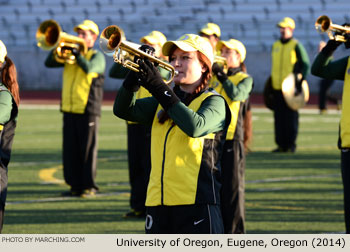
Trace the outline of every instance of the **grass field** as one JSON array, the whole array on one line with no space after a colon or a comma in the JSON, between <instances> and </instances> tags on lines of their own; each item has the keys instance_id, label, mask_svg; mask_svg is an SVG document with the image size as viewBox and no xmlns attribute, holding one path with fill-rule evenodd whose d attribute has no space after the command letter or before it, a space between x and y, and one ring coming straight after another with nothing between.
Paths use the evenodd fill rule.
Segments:
<instances>
[{"instance_id":1,"label":"grass field","mask_svg":"<svg viewBox=\"0 0 350 252\"><path fill-rule=\"evenodd\" d=\"M9 169L9 188L3 233L39 234L48 233L94 233L98 234L119 233L144 233L143 221L128 220L122 219L122 214L129 210L129 191L126 148L126 126L124 121L114 117L110 107L104 107L99 132L99 153L97 182L101 190L100 194L94 198L86 199L61 197L60 193L68 189L62 180L61 151L61 140L62 116L57 107L33 107L26 105L20 110L18 126L13 147L13 154ZM339 117L337 112L319 116L316 111L306 110L301 112L297 154L278 154L269 152L274 148L273 120L271 112L261 109L253 109L254 127L254 139L251 153L247 156L246 177L246 211L247 233L344 233L342 193L339 152L336 147Z\"/></svg>"}]
</instances>

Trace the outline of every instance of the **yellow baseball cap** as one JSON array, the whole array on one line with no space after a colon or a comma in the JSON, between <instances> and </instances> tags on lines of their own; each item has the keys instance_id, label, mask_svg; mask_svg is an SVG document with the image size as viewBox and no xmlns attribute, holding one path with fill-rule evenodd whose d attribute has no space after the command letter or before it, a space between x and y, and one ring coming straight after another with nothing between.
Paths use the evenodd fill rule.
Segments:
<instances>
[{"instance_id":1,"label":"yellow baseball cap","mask_svg":"<svg viewBox=\"0 0 350 252\"><path fill-rule=\"evenodd\" d=\"M195 34L185 34L175 41L168 41L163 45L162 50L162 51L165 56L169 56L170 53L174 47L175 46L179 48L184 51L189 52L199 51L200 52L209 60L211 64L213 64L214 58L213 50L211 45L207 40L200 36Z\"/></svg>"},{"instance_id":2,"label":"yellow baseball cap","mask_svg":"<svg viewBox=\"0 0 350 252\"><path fill-rule=\"evenodd\" d=\"M292 29L295 29L295 23L293 19L289 17L286 17L282 19L277 25L279 27L286 28L288 27Z\"/></svg>"},{"instance_id":3,"label":"yellow baseball cap","mask_svg":"<svg viewBox=\"0 0 350 252\"><path fill-rule=\"evenodd\" d=\"M84 20L82 23L74 27L74 31L77 32L79 28L80 29L85 30L89 30L96 34L97 35L99 35L99 29L96 23L90 20Z\"/></svg>"},{"instance_id":4,"label":"yellow baseball cap","mask_svg":"<svg viewBox=\"0 0 350 252\"><path fill-rule=\"evenodd\" d=\"M163 46L167 39L164 34L158 31L152 31L152 32L145 36L140 39L140 42L143 43L147 43L147 42L151 44L158 44L162 46Z\"/></svg>"},{"instance_id":5,"label":"yellow baseball cap","mask_svg":"<svg viewBox=\"0 0 350 252\"><path fill-rule=\"evenodd\" d=\"M231 39L227 41L222 41L222 40L217 43L216 49L219 51L221 51L221 49L224 45L225 46L228 48L236 50L240 55L241 57L241 62L245 62L244 61L246 57L246 49L242 42L239 41L235 39Z\"/></svg>"},{"instance_id":6,"label":"yellow baseball cap","mask_svg":"<svg viewBox=\"0 0 350 252\"><path fill-rule=\"evenodd\" d=\"M207 35L217 35L215 36L219 37L221 36L221 32L220 28L217 24L213 23L208 23L202 27L200 31L200 33L203 33Z\"/></svg>"},{"instance_id":7,"label":"yellow baseball cap","mask_svg":"<svg viewBox=\"0 0 350 252\"><path fill-rule=\"evenodd\" d=\"M5 45L0 39L0 63L3 63L5 60L6 55L7 57L7 50Z\"/></svg>"}]
</instances>

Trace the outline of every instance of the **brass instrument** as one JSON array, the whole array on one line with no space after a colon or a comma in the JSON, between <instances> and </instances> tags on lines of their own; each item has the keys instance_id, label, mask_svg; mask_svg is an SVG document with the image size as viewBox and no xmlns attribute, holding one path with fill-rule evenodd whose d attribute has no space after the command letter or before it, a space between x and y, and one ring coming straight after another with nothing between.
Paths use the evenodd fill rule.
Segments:
<instances>
[{"instance_id":1,"label":"brass instrument","mask_svg":"<svg viewBox=\"0 0 350 252\"><path fill-rule=\"evenodd\" d=\"M214 58L214 63L218 63L223 65L226 66L227 64L227 60L226 58L221 56L215 55Z\"/></svg>"},{"instance_id":2,"label":"brass instrument","mask_svg":"<svg viewBox=\"0 0 350 252\"><path fill-rule=\"evenodd\" d=\"M83 56L87 53L87 47L85 41L81 38L62 32L60 25L56 21L52 20L47 20L42 22L37 30L36 35L37 45L44 50L51 50L55 48L54 55L57 62L62 63L74 64L76 59L72 53L72 49L78 49Z\"/></svg>"},{"instance_id":3,"label":"brass instrument","mask_svg":"<svg viewBox=\"0 0 350 252\"><path fill-rule=\"evenodd\" d=\"M315 28L320 32L326 32L328 36L331 40L333 40L341 42L346 42L347 40L345 36L345 34L346 34L350 33L350 27L333 24L331 19L327 16L325 15L321 15L323 16L318 17L315 23ZM332 33L334 32L335 34ZM340 33L338 34L335 33Z\"/></svg>"},{"instance_id":4,"label":"brass instrument","mask_svg":"<svg viewBox=\"0 0 350 252\"><path fill-rule=\"evenodd\" d=\"M146 58L153 63L157 63L159 67L163 68L170 72L170 76L168 80L164 80L166 84L169 84L177 73L172 65L161 60L139 49L140 45L132 42L126 41L123 37L123 33L122 29L115 25L110 25L103 30L101 34L99 39L100 47L103 52L108 55L112 54L114 61L135 72L139 72L139 65L132 60L136 57L142 58Z\"/></svg>"}]
</instances>

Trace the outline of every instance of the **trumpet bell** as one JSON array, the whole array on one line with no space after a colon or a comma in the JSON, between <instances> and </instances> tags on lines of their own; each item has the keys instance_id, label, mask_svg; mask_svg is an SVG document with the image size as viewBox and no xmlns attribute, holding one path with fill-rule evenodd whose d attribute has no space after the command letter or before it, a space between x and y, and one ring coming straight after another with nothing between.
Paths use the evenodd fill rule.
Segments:
<instances>
[{"instance_id":1,"label":"trumpet bell","mask_svg":"<svg viewBox=\"0 0 350 252\"><path fill-rule=\"evenodd\" d=\"M37 45L44 50L51 50L56 48L54 55L57 62L62 63L74 64L76 59L74 55L72 54L72 50L75 49L79 50L82 55L85 55L87 52L87 47L84 39L63 32L59 24L54 20L47 20L42 22L37 30L36 35Z\"/></svg>"},{"instance_id":2,"label":"trumpet bell","mask_svg":"<svg viewBox=\"0 0 350 252\"><path fill-rule=\"evenodd\" d=\"M315 28L320 32L327 32L331 26L332 23L331 19L327 16L325 15L323 15L319 17L318 18L315 23Z\"/></svg>"},{"instance_id":3,"label":"trumpet bell","mask_svg":"<svg viewBox=\"0 0 350 252\"><path fill-rule=\"evenodd\" d=\"M101 49L106 55L113 56L114 62L118 63L131 70L139 73L139 66L136 61L135 63L133 58L137 57L141 59L146 58L152 62L158 64L158 66L170 72L170 79L163 81L168 85L173 79L176 73L175 69L172 65L165 62L139 49L140 45L132 42L126 41L124 33L122 29L115 25L110 25L103 30L100 36L99 43Z\"/></svg>"},{"instance_id":4,"label":"trumpet bell","mask_svg":"<svg viewBox=\"0 0 350 252\"><path fill-rule=\"evenodd\" d=\"M328 34L329 39L341 42L347 42L347 38L349 33L350 33L350 27L346 26L336 25L338 24L333 24L331 19L327 16L323 15L318 17L315 23L315 29L321 33L324 32Z\"/></svg>"},{"instance_id":5,"label":"trumpet bell","mask_svg":"<svg viewBox=\"0 0 350 252\"><path fill-rule=\"evenodd\" d=\"M100 36L99 43L101 49L104 53L108 54L112 53L113 54L116 49L120 44L122 40L122 36L123 32L118 26L114 25L110 25L103 30Z\"/></svg>"},{"instance_id":6,"label":"trumpet bell","mask_svg":"<svg viewBox=\"0 0 350 252\"><path fill-rule=\"evenodd\" d=\"M59 25L56 21L52 20L47 20L43 22L42 22L37 30L36 35L37 45L44 50L50 50L54 48L58 45L59 40L61 31L61 29Z\"/></svg>"}]
</instances>

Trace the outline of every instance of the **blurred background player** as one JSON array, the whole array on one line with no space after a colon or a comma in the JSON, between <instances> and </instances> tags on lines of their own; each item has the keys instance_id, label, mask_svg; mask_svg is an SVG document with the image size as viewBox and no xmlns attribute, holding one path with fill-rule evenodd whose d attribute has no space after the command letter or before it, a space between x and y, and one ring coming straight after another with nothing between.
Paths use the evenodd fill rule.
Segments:
<instances>
[{"instance_id":1,"label":"blurred background player","mask_svg":"<svg viewBox=\"0 0 350 252\"><path fill-rule=\"evenodd\" d=\"M213 49L214 55L220 55L220 52L216 50L216 46L217 44L220 40L221 34L221 30L219 26L217 24L213 23L208 23L204 25L199 32L199 35L202 37L207 38L211 45Z\"/></svg>"},{"instance_id":2,"label":"blurred background player","mask_svg":"<svg viewBox=\"0 0 350 252\"><path fill-rule=\"evenodd\" d=\"M211 86L220 94L224 97L230 108L231 112L231 122L229 126L224 147L223 154L221 159L222 173L221 206L223 217L224 227L225 233L245 233L245 195L245 153L244 140L243 109L250 94L253 86L253 78L246 73L246 67L244 63L246 56L246 48L241 42L235 39L231 39L227 41L219 41L217 45L217 50L221 52L221 56L225 57L227 72L218 63L214 63L213 68L213 72L214 76L211 80Z\"/></svg>"},{"instance_id":3,"label":"blurred background player","mask_svg":"<svg viewBox=\"0 0 350 252\"><path fill-rule=\"evenodd\" d=\"M150 149L151 125L146 125L134 122L127 121L127 146L128 156L129 178L129 182L131 187L130 204L131 210L124 215L125 218L144 218L146 210L145 204L148 181L151 168ZM154 56L165 61L168 59L162 53L162 46L167 40L164 34L158 31L153 31L140 39L140 42L153 48L154 49L153 56ZM113 78L125 78L127 74L130 70L115 62L109 72L109 76ZM151 96L147 89L140 87L135 98L139 99ZM157 67L163 79L167 79L169 75L169 72L163 68Z\"/></svg>"},{"instance_id":4,"label":"blurred background player","mask_svg":"<svg viewBox=\"0 0 350 252\"><path fill-rule=\"evenodd\" d=\"M291 73L297 74L301 73L302 77L296 85L296 87L301 93L301 83L307 76L309 69L309 60L308 55L303 45L292 36L295 28L295 23L293 19L285 16L277 25L280 30L280 39L275 42L272 47L272 51L271 82L273 90L274 102L274 117L275 141L278 147L272 152L295 152L296 148L296 142L299 124L299 115L298 111L292 109L287 105L281 90L283 80Z\"/></svg>"},{"instance_id":5,"label":"blurred background player","mask_svg":"<svg viewBox=\"0 0 350 252\"><path fill-rule=\"evenodd\" d=\"M1 233L3 226L8 181L8 167L10 160L13 140L14 138L17 121L18 108L19 104L19 88L17 80L17 72L16 67L12 60L7 55L7 49L3 42L0 39L0 77L1 75L0 84L0 233Z\"/></svg>"},{"instance_id":6,"label":"blurred background player","mask_svg":"<svg viewBox=\"0 0 350 252\"><path fill-rule=\"evenodd\" d=\"M99 189L95 181L97 166L98 132L99 121L103 96L104 73L106 63L103 53L97 50L93 49L95 42L99 34L99 28L92 20L85 20L80 24L73 28L77 35L84 40L88 49L86 54L82 55L79 50L72 49L72 53L75 57L74 64L56 62L53 51L49 54L45 62L45 67L64 67L63 72L63 77L61 103L61 110L63 113L63 168L65 181L70 187L70 191L62 194L66 196L78 196L85 197L94 196Z\"/></svg>"}]
</instances>

